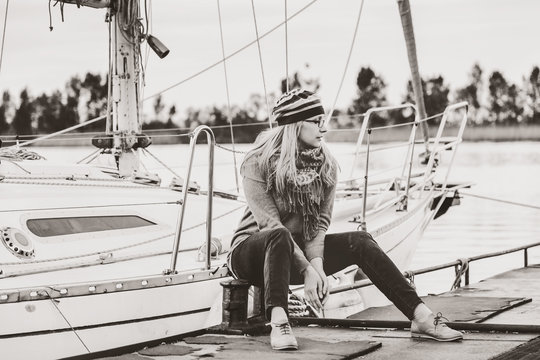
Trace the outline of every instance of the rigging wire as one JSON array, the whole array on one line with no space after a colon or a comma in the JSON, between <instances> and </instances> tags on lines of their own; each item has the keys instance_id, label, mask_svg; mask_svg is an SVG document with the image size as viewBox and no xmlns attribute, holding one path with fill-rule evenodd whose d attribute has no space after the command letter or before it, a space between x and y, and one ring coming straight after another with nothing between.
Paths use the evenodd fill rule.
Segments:
<instances>
[{"instance_id":1,"label":"rigging wire","mask_svg":"<svg viewBox=\"0 0 540 360\"><path fill-rule=\"evenodd\" d=\"M241 47L226 57L208 66L189 76L178 82L173 84L166 88L143 99L145 101L158 96L162 94L199 76L217 66L223 62L235 56L257 42L257 39L256 39ZM290 16L286 21L290 21L308 8L319 0L312 0L304 6ZM285 22L281 22L269 30L262 34L258 40L262 39L275 31L285 24Z\"/></svg>"},{"instance_id":2,"label":"rigging wire","mask_svg":"<svg viewBox=\"0 0 540 360\"><path fill-rule=\"evenodd\" d=\"M530 208L537 210L540 210L540 206L516 202L507 200L490 197L471 193L467 192L464 192L460 191L459 194L478 198L507 204Z\"/></svg>"},{"instance_id":3,"label":"rigging wire","mask_svg":"<svg viewBox=\"0 0 540 360\"><path fill-rule=\"evenodd\" d=\"M341 91L345 78L350 61L358 31L358 29L364 4L364 0L361 0L361 2L356 22L355 28L348 55L345 66L338 88L332 107L328 114L326 122L330 120L334 111Z\"/></svg>"},{"instance_id":4,"label":"rigging wire","mask_svg":"<svg viewBox=\"0 0 540 360\"><path fill-rule=\"evenodd\" d=\"M9 4L9 0L7 0L6 3L5 15L4 20L2 37L2 41L0 49L0 74L1 72L2 62L3 58L4 46L7 23L8 11Z\"/></svg>"},{"instance_id":5,"label":"rigging wire","mask_svg":"<svg viewBox=\"0 0 540 360\"><path fill-rule=\"evenodd\" d=\"M254 21L255 30L257 42L258 52L261 71L264 91L266 107L269 127L272 128L271 116L266 82L265 78L263 62L260 43L259 36L257 21L255 9L254 0L251 0L252 10Z\"/></svg>"},{"instance_id":6,"label":"rigging wire","mask_svg":"<svg viewBox=\"0 0 540 360\"><path fill-rule=\"evenodd\" d=\"M289 74L288 53L288 20L287 8L288 8L287 4L287 0L284 0L284 4L285 22L284 20L285 26L285 70L286 88L286 92L290 91L289 90Z\"/></svg>"},{"instance_id":7,"label":"rigging wire","mask_svg":"<svg viewBox=\"0 0 540 360\"><path fill-rule=\"evenodd\" d=\"M220 8L220 0L217 0L217 6L219 22L220 35L221 41L221 45L223 60L223 66L224 70L225 82L227 101L227 114L229 125L231 139L231 143L233 150L234 173L235 177L236 187L237 192L239 192L239 185L237 164L236 157L235 147L234 134L232 124L232 117L228 79L226 62L225 57L226 59L224 44L223 32L221 11Z\"/></svg>"}]
</instances>

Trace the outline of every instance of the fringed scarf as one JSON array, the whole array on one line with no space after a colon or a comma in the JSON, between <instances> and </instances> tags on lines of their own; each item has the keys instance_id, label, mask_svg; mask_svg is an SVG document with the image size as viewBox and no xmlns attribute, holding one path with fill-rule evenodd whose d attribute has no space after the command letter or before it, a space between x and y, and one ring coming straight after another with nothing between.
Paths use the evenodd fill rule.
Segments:
<instances>
[{"instance_id":1,"label":"fringed scarf","mask_svg":"<svg viewBox=\"0 0 540 360\"><path fill-rule=\"evenodd\" d=\"M296 178L287 178L287 185L284 193L276 194L284 199L286 210L291 213L302 214L303 220L303 237L304 241L310 241L317 235L319 226L320 203L323 196L323 184L320 176L320 172L324 159L324 155L320 148L300 150L296 160ZM270 172L267 191L275 192L276 188L275 184L276 178L276 162L280 155L278 152L271 159L272 163L270 168Z\"/></svg>"}]
</instances>

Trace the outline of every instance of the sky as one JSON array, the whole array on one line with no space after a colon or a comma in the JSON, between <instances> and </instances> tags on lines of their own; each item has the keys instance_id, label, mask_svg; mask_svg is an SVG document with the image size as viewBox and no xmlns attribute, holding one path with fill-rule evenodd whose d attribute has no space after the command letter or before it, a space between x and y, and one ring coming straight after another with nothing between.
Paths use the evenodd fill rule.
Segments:
<instances>
[{"instance_id":1,"label":"sky","mask_svg":"<svg viewBox=\"0 0 540 360\"><path fill-rule=\"evenodd\" d=\"M535 65L540 65L540 20L540 0L410 0L418 52L420 71L423 77L442 75L452 89L465 85L473 64L478 62L486 75L495 70L501 71L510 81L521 84L523 76L528 76ZM0 72L0 91L9 90L15 98L23 88L28 87L32 96L62 88L70 77L91 72L104 74L107 69L108 35L104 10L65 5L63 23L58 6L52 8L53 32L49 31L48 0L10 0L2 65ZM288 23L287 38L283 26L260 41L263 68L268 92L278 92L280 80L285 77L287 51L289 74L299 70L310 77L318 78L321 84L320 94L325 106L330 108L336 97L352 40L361 0L318 0ZM151 8L151 33L168 46L172 52L163 60L151 52L147 58L145 96L153 95L188 77L222 58L217 0L147 0ZM406 80L410 77L405 46L396 0L364 0L358 33L342 90L338 98L338 107L347 107L355 95L356 76L361 67L369 66L385 80L389 103L400 103L404 96ZM221 64L198 77L163 93L165 104L174 104L182 111L188 108L227 104L227 95L223 65ZM243 105L253 93L264 94L263 79L256 43L226 62L230 99L233 104ZM220 5L225 54L230 54L255 39L254 16L250 0L221 0ZM255 0L254 4L258 31L261 35L284 20L284 1ZM311 1L305 0L287 0L287 11L289 16ZM5 0L0 0L0 25L4 25ZM151 111L151 101L146 101L144 111Z\"/></svg>"}]
</instances>

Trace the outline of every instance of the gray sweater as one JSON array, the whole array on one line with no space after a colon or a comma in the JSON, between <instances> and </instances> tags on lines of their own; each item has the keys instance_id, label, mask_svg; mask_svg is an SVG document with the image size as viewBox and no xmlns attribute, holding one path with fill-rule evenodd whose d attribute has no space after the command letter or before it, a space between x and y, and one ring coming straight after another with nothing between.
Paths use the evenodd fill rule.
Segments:
<instances>
[{"instance_id":1,"label":"gray sweater","mask_svg":"<svg viewBox=\"0 0 540 360\"><path fill-rule=\"evenodd\" d=\"M281 198L274 196L272 192L267 192L267 176L260 171L255 155L245 160L240 170L243 180L244 191L247 202L247 207L234 235L232 240L232 244L229 254L229 268L234 272L230 263L230 256L236 247L244 241L249 241L249 236L259 231L283 228L288 229L294 238L302 238L302 214L290 213L286 210L285 204ZM316 236L305 244L304 251L294 242L293 265L298 271L303 272L311 260L317 257L323 258L324 248L324 237L330 224L336 187L335 186L324 187L324 195L321 201L319 219L319 230ZM337 179L337 171L332 175Z\"/></svg>"}]
</instances>

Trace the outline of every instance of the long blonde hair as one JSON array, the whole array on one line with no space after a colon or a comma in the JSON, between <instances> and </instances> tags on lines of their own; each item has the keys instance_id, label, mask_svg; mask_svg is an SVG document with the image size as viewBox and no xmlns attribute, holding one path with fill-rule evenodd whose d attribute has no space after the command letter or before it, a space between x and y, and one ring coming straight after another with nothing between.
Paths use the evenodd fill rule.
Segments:
<instances>
[{"instance_id":1,"label":"long blonde hair","mask_svg":"<svg viewBox=\"0 0 540 360\"><path fill-rule=\"evenodd\" d=\"M302 125L302 121L294 123L276 127L261 132L256 139L254 148L249 151L246 155L243 163L252 156L256 156L259 167L261 171L267 178L271 177L271 173L275 171L275 184L267 184L274 188L278 194L284 194L288 183L288 179L296 180L297 171L296 164L296 159L299 148L299 144L298 139ZM334 186L336 181L335 176L337 169L337 162L325 144L321 142L321 151L323 155L323 163L321 167L320 174L321 179L324 186ZM273 164L273 158L278 154L278 160Z\"/></svg>"}]
</instances>

